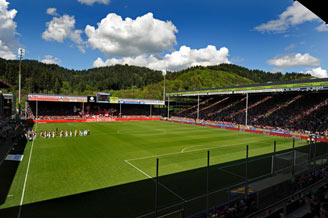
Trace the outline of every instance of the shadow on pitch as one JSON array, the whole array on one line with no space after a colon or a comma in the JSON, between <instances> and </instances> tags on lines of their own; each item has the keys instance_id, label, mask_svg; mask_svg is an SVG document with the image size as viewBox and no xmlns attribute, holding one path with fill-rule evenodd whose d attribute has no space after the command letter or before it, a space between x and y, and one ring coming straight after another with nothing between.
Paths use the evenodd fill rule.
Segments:
<instances>
[{"instance_id":1,"label":"shadow on pitch","mask_svg":"<svg viewBox=\"0 0 328 218\"><path fill-rule=\"evenodd\" d=\"M4 160L6 158L6 155L9 151L9 154L23 154L26 146L27 145L27 141L25 137L23 139L20 135L16 135L14 140L7 139L7 140L3 146L0 146L1 151L0 160L3 160L3 161L0 166L0 205L2 205L5 201L8 195L8 193L14 178L20 162L16 161L12 161ZM33 124L27 124L27 128L33 128Z\"/></svg>"},{"instance_id":2,"label":"shadow on pitch","mask_svg":"<svg viewBox=\"0 0 328 218\"><path fill-rule=\"evenodd\" d=\"M21 208L21 218L87 218L104 218L137 217L148 213L148 216L142 217L154 217L155 201L155 183L153 179L148 179L140 181L134 182L106 188L77 194L28 204L24 204ZM158 204L160 209L172 205L176 205L169 210L161 211L159 215L167 213L178 209L191 207L196 210L189 210L186 216L198 212L206 208L206 198L195 199L194 204L186 204L182 199L189 199L206 194L206 185L207 167L196 169L168 175L159 177L158 196ZM244 174L245 160L238 160L232 162L210 166L209 171L210 180L209 187L210 191L216 190L229 185L239 183L245 181ZM18 214L19 206L0 210L0 217L16 218ZM213 206L231 199L230 192L223 191L217 197L221 199L211 199L210 206ZM255 178L258 174L258 162L254 166L249 167L255 169L248 172L250 176ZM264 155L262 159L271 163L271 154Z\"/></svg>"}]
</instances>

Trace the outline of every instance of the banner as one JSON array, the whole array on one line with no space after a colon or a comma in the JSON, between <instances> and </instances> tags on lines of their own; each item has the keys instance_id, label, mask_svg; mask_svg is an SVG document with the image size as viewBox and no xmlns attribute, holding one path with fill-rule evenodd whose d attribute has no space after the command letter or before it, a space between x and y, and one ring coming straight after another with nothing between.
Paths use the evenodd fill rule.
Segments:
<instances>
[{"instance_id":1,"label":"banner","mask_svg":"<svg viewBox=\"0 0 328 218\"><path fill-rule=\"evenodd\" d=\"M40 101L57 102L87 102L88 100L86 96L74 96L56 95L55 95L37 94L29 94L28 97L27 101Z\"/></svg>"},{"instance_id":2,"label":"banner","mask_svg":"<svg viewBox=\"0 0 328 218\"><path fill-rule=\"evenodd\" d=\"M164 101L160 100L143 99L133 99L123 98L119 98L119 103L124 104L135 104L152 105L164 105L165 103Z\"/></svg>"},{"instance_id":3,"label":"banner","mask_svg":"<svg viewBox=\"0 0 328 218\"><path fill-rule=\"evenodd\" d=\"M119 102L119 98L117 97L110 97L110 103L114 103L118 104Z\"/></svg>"}]
</instances>

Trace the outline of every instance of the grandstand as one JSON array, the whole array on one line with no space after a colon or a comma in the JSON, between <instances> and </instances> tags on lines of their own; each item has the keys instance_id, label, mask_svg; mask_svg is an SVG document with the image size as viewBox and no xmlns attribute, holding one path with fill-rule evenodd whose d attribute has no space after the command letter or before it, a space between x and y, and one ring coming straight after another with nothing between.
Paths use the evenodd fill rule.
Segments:
<instances>
[{"instance_id":1,"label":"grandstand","mask_svg":"<svg viewBox=\"0 0 328 218\"><path fill-rule=\"evenodd\" d=\"M92 120L102 119L104 121L112 121L113 119L136 118L150 118L163 115L165 111L163 107L164 105L164 101L144 99L132 99L111 97L106 101L100 100L95 96L73 96L57 95L35 94L29 94L26 98L27 105L26 110L28 119L47 120Z\"/></svg>"},{"instance_id":2,"label":"grandstand","mask_svg":"<svg viewBox=\"0 0 328 218\"><path fill-rule=\"evenodd\" d=\"M176 98L188 99L189 103L189 107L185 106L181 107L173 105L173 111L171 114L175 120L181 118L189 118L196 122L213 122L234 125L243 125L249 128L254 128L274 130L286 132L296 132L305 136L311 134L315 134L323 138L327 138L328 120L328 100L327 96L328 86L328 79L313 79L309 80L294 81L275 83L258 84L242 86L225 87L197 90L192 90L173 92L167 93L169 99Z\"/></svg>"}]
</instances>

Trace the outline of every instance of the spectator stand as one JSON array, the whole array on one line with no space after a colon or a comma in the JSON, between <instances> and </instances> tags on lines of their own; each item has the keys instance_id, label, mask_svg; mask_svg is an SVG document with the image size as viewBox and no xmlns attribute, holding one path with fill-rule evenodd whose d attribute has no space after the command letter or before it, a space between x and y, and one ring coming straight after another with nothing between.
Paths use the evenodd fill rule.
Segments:
<instances>
[{"instance_id":1,"label":"spectator stand","mask_svg":"<svg viewBox=\"0 0 328 218\"><path fill-rule=\"evenodd\" d=\"M328 139L328 99L327 95L328 91L328 78L322 79L305 80L280 83L257 84L253 85L215 88L203 90L191 90L166 93L168 97L168 102L189 98L188 102L195 102L186 108L173 105L169 108L168 115L177 117L190 119L197 123L201 123L205 121L221 123L229 123L233 125L241 125L247 128L264 129L294 133L307 137L311 134L315 134L321 138Z\"/></svg>"},{"instance_id":2,"label":"spectator stand","mask_svg":"<svg viewBox=\"0 0 328 218\"><path fill-rule=\"evenodd\" d=\"M56 95L34 94L30 94L26 97L27 105L26 111L28 119L34 120L34 122L100 122L121 120L160 119L158 116L162 115L163 111L164 101L157 100L141 99L114 98L107 102L103 101L99 102L96 101L96 96L74 96Z\"/></svg>"}]
</instances>

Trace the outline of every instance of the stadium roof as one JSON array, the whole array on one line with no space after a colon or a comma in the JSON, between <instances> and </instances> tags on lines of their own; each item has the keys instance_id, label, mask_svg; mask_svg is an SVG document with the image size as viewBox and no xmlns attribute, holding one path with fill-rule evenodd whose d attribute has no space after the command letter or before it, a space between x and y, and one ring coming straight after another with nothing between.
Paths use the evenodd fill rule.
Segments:
<instances>
[{"instance_id":1,"label":"stadium roof","mask_svg":"<svg viewBox=\"0 0 328 218\"><path fill-rule=\"evenodd\" d=\"M204 89L192 90L179 91L167 92L166 96L197 96L210 95L231 94L235 94L258 93L270 93L277 92L300 91L311 91L328 90L328 77L323 79L311 79L294 81L280 82L271 82L259 84L255 84L235 86L221 87Z\"/></svg>"},{"instance_id":2,"label":"stadium roof","mask_svg":"<svg viewBox=\"0 0 328 218\"><path fill-rule=\"evenodd\" d=\"M14 86L1 79L0 80L0 88L13 88Z\"/></svg>"}]
</instances>

